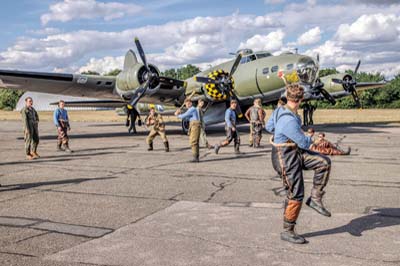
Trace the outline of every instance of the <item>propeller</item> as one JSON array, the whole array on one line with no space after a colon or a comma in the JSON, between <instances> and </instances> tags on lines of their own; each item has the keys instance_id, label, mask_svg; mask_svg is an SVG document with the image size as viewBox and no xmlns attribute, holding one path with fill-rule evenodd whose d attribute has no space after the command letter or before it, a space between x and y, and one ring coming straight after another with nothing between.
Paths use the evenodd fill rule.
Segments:
<instances>
[{"instance_id":1,"label":"propeller","mask_svg":"<svg viewBox=\"0 0 400 266\"><path fill-rule=\"evenodd\" d=\"M341 84L346 91L351 93L352 96L358 108L361 108L361 104L360 101L356 88L357 83L356 79L357 73L359 69L361 62L361 60L359 60L357 64L353 75L354 76L354 80L352 76L348 75L347 75L342 79L344 80L334 78L333 80L332 78L332 82L339 84Z\"/></svg>"},{"instance_id":2,"label":"propeller","mask_svg":"<svg viewBox=\"0 0 400 266\"><path fill-rule=\"evenodd\" d=\"M230 71L227 76L223 76L222 78L218 80L199 76L196 76L195 79L198 82L206 84L215 84L221 91L221 93L225 93L229 96L227 100L229 101L233 99L234 99L239 102L239 100L233 89L232 78L233 75L236 71L242 58L242 57L241 53L239 53L236 58L232 66ZM242 112L239 104L237 104L236 112L237 112L239 118L243 117L243 113Z\"/></svg>"},{"instance_id":3,"label":"propeller","mask_svg":"<svg viewBox=\"0 0 400 266\"><path fill-rule=\"evenodd\" d=\"M318 68L317 77L315 84L314 83L315 88L317 88L324 97L327 100L333 105L337 104L336 103L336 101L334 97L325 89L324 90L324 85L321 81L319 77L320 63L320 56L318 52L316 59L317 59Z\"/></svg>"},{"instance_id":4,"label":"propeller","mask_svg":"<svg viewBox=\"0 0 400 266\"><path fill-rule=\"evenodd\" d=\"M136 36L135 41L136 47L139 53L141 59L146 71L146 73L144 76L145 82L138 88L137 88L132 96L131 100L129 104L131 106L135 106L139 101L145 94L149 87L156 82L160 82L169 83L178 86L178 87L185 86L185 83L182 81L166 77L161 77L156 73L152 71L151 70L147 62L147 60L142 46L138 38Z\"/></svg>"}]
</instances>

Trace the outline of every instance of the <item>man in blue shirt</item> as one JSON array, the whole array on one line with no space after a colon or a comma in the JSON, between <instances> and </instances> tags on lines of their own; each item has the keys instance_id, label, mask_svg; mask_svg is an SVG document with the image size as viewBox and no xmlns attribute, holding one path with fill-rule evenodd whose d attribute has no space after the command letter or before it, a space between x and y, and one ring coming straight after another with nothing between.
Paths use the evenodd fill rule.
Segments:
<instances>
[{"instance_id":1,"label":"man in blue shirt","mask_svg":"<svg viewBox=\"0 0 400 266\"><path fill-rule=\"evenodd\" d=\"M184 103L187 109L186 113L181 114L181 109L177 109L175 113L175 115L179 118L183 120L188 119L190 123L189 130L189 141L192 149L193 159L191 162L199 162L199 143L201 128L200 114L198 109L194 107L191 99L187 98Z\"/></svg>"},{"instance_id":2,"label":"man in blue shirt","mask_svg":"<svg viewBox=\"0 0 400 266\"><path fill-rule=\"evenodd\" d=\"M234 139L234 148L235 154L239 154L240 140L239 134L236 127L236 110L238 102L237 101L233 99L230 103L230 107L225 111L225 124L226 134L227 136L225 140L221 143L214 146L214 150L217 155L218 153L220 148L229 145Z\"/></svg>"},{"instance_id":3,"label":"man in blue shirt","mask_svg":"<svg viewBox=\"0 0 400 266\"><path fill-rule=\"evenodd\" d=\"M69 121L68 114L66 109L64 109L65 103L63 100L60 100L58 104L58 108L54 111L54 113L53 117L54 123L57 129L58 135L57 150L60 151L72 152L72 151L69 147L69 139L68 132L71 128L70 127Z\"/></svg>"},{"instance_id":4,"label":"man in blue shirt","mask_svg":"<svg viewBox=\"0 0 400 266\"><path fill-rule=\"evenodd\" d=\"M311 191L311 196L307 199L306 204L324 216L331 216L331 214L324 206L322 202L322 197L325 193L324 190L329 178L331 166L331 162L329 158L323 155L310 151L309 148L312 143L311 137L304 134L301 128L301 121L300 116L296 113L304 96L304 88L297 84L292 84L287 86L286 92L287 104L279 107L273 112L266 126L266 130L274 134L271 139L272 149L272 154L271 156L273 167L281 177L287 193L287 197L284 206L284 232L281 233L281 239L292 243L301 244L306 243L306 240L295 232L294 228L301 209L302 203L304 196L304 183L302 170L314 170L313 187Z\"/></svg>"}]
</instances>

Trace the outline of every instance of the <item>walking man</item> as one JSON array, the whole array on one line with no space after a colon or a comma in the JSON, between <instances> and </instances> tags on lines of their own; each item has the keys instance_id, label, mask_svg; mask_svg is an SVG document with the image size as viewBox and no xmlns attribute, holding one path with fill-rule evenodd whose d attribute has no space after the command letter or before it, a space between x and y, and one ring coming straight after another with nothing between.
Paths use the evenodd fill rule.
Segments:
<instances>
[{"instance_id":1,"label":"walking man","mask_svg":"<svg viewBox=\"0 0 400 266\"><path fill-rule=\"evenodd\" d=\"M26 158L29 160L40 158L39 154L37 153L37 149L39 142L39 133L38 129L39 117L37 111L33 107L33 100L30 96L25 99L25 107L21 111L23 125L25 145Z\"/></svg>"},{"instance_id":2,"label":"walking man","mask_svg":"<svg viewBox=\"0 0 400 266\"><path fill-rule=\"evenodd\" d=\"M65 151L70 153L73 152L69 147L69 140L68 131L70 131L71 130L69 120L68 113L66 109L64 108L66 103L62 100L60 100L58 104L58 108L54 111L53 117L54 123L57 129L58 134L57 143L57 151Z\"/></svg>"},{"instance_id":3,"label":"walking man","mask_svg":"<svg viewBox=\"0 0 400 266\"><path fill-rule=\"evenodd\" d=\"M160 114L156 112L154 107L150 107L150 112L147 118L146 119L146 126L150 128L150 131L146 141L149 147L148 146L148 151L152 151L153 149L153 142L154 138L158 135L160 136L164 144L165 150L165 152L169 152L169 144L168 140L166 136L165 128L165 124L161 115L162 114Z\"/></svg>"},{"instance_id":4,"label":"walking man","mask_svg":"<svg viewBox=\"0 0 400 266\"><path fill-rule=\"evenodd\" d=\"M136 108L133 106L127 106L127 121L126 123L128 127L129 125L128 133L136 134L137 133L136 128L136 122L137 118L139 118L138 122L140 127L141 123L141 120L140 115Z\"/></svg>"},{"instance_id":5,"label":"walking man","mask_svg":"<svg viewBox=\"0 0 400 266\"><path fill-rule=\"evenodd\" d=\"M305 238L297 234L294 229L301 210L304 193L304 183L302 170L314 170L313 187L311 191L311 196L307 199L306 204L324 216L331 216L331 214L324 206L322 202L322 198L325 193L324 189L329 179L331 166L331 162L329 158L323 155L308 150L312 142L311 136L306 136L301 129L301 119L297 112L300 104L304 96L304 88L297 84L292 84L287 86L286 92L287 104L277 108L270 117L266 126L266 130L274 134L271 139L272 149L272 161L273 167L281 177L287 194L284 204L283 226L284 230L281 234L281 239L292 243L301 244L306 243Z\"/></svg>"},{"instance_id":6,"label":"walking man","mask_svg":"<svg viewBox=\"0 0 400 266\"><path fill-rule=\"evenodd\" d=\"M176 116L181 119L189 119L190 123L189 130L189 141L191 146L193 157L194 158L190 161L193 162L199 162L199 142L201 129L200 112L198 108L193 107L192 99L188 98L184 102L187 109L186 113L181 114L181 109L177 109L175 113Z\"/></svg>"},{"instance_id":7,"label":"walking man","mask_svg":"<svg viewBox=\"0 0 400 266\"><path fill-rule=\"evenodd\" d=\"M261 99L258 98L254 100L254 105L247 110L245 114L246 119L250 122L250 127L249 146L251 147L258 148L260 147L260 143L262 136L262 131L264 123L265 113L262 107L262 104Z\"/></svg>"},{"instance_id":8,"label":"walking man","mask_svg":"<svg viewBox=\"0 0 400 266\"><path fill-rule=\"evenodd\" d=\"M238 103L237 100L233 99L230 103L230 107L225 111L225 120L226 138L222 143L214 145L214 150L217 155L218 153L220 148L229 145L232 141L233 139L234 143L234 148L235 154L239 154L240 140L239 134L236 127L236 113L235 111Z\"/></svg>"}]
</instances>

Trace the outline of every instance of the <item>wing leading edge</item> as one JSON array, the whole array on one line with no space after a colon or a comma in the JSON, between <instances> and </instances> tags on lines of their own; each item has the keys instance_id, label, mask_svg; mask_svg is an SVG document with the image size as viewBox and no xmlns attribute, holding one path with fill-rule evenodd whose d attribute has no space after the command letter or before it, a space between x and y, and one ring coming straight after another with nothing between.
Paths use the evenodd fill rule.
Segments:
<instances>
[{"instance_id":1,"label":"wing leading edge","mask_svg":"<svg viewBox=\"0 0 400 266\"><path fill-rule=\"evenodd\" d=\"M18 89L26 91L32 91L46 93L72 96L111 99L121 99L115 92L115 77L109 77L90 75L69 74L47 73L24 71L4 70L0 70L0 79L1 83L0 86L12 89Z\"/></svg>"}]
</instances>

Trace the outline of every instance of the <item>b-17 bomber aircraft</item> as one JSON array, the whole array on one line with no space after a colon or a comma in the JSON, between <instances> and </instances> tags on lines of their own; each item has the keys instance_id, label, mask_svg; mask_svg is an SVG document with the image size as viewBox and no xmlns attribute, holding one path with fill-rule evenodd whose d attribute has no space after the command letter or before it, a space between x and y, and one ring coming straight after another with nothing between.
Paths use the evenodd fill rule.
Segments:
<instances>
[{"instance_id":1,"label":"b-17 bomber aircraft","mask_svg":"<svg viewBox=\"0 0 400 266\"><path fill-rule=\"evenodd\" d=\"M254 98L261 98L264 105L275 103L284 96L285 82L299 82L305 87L305 101L316 100L327 100L333 104L337 98L351 95L359 106L358 90L372 88L383 87L385 82L370 82L366 83L356 82L354 76L347 74L336 74L319 78L319 58L314 59L309 56L287 52L276 56L264 51L254 52L249 49L238 50L234 59L206 70L184 81L161 76L158 68L152 64L148 64L144 51L138 38L135 42L141 61L139 62L135 53L131 49L126 54L122 72L115 77L107 76L72 74L46 73L9 70L0 70L0 87L63 95L97 98L99 101L77 102L67 102L66 106L118 107L127 106L133 108L138 102L168 105L181 106L186 97L190 97L194 100L203 99L208 102L208 107L204 117L206 125L218 123L224 121L224 112L230 99L235 99L239 102L237 112L240 118L244 109L252 105ZM182 127L185 132L188 126L187 121L182 121ZM360 65L360 60L355 68L355 75Z\"/></svg>"}]
</instances>

